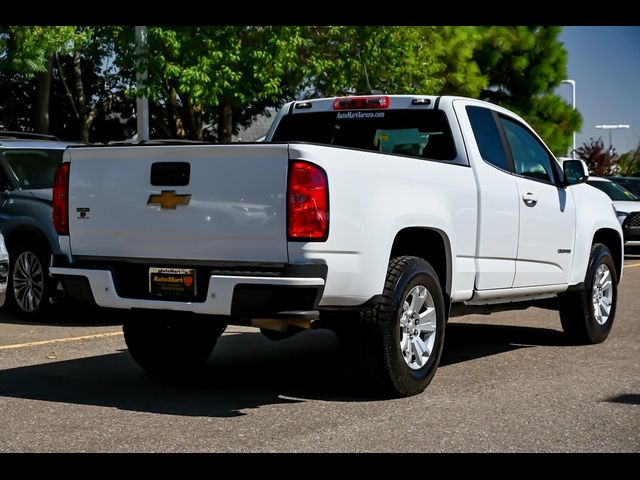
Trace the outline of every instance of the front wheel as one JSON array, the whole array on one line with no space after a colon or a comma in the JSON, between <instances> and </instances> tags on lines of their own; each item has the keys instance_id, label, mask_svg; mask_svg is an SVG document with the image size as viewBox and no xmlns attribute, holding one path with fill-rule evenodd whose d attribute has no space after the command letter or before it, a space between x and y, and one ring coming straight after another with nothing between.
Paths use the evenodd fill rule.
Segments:
<instances>
[{"instance_id":1,"label":"front wheel","mask_svg":"<svg viewBox=\"0 0 640 480\"><path fill-rule=\"evenodd\" d=\"M560 299L560 316L563 330L572 343L583 344L595 344L603 342L608 336L612 327L616 312L617 290L617 275L614 262L609 249L603 244L594 244L592 248L583 290L566 294Z\"/></svg>"},{"instance_id":2,"label":"front wheel","mask_svg":"<svg viewBox=\"0 0 640 480\"><path fill-rule=\"evenodd\" d=\"M358 338L361 366L369 379L388 394L398 397L415 395L423 391L431 381L437 369L443 349L445 324L445 311L443 293L437 275L429 263L419 257L401 256L392 259L389 264L384 291L377 303L361 313Z\"/></svg>"}]
</instances>

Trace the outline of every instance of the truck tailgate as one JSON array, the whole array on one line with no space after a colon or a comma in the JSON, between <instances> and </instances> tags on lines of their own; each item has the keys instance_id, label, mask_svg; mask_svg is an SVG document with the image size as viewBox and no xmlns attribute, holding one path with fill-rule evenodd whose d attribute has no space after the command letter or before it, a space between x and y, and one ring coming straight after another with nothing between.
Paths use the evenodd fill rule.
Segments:
<instances>
[{"instance_id":1,"label":"truck tailgate","mask_svg":"<svg viewBox=\"0 0 640 480\"><path fill-rule=\"evenodd\" d=\"M71 254L80 256L125 257L156 259L184 259L206 261L287 262L286 211L286 185L288 158L287 145L236 145L124 146L108 148L71 148L66 153L71 160L70 177L69 224Z\"/></svg>"}]
</instances>

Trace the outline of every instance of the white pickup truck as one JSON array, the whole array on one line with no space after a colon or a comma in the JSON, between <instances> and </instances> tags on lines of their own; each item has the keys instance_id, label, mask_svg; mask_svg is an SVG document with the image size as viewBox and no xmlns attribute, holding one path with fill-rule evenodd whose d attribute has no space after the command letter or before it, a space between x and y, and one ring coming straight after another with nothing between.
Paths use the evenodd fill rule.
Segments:
<instances>
[{"instance_id":1,"label":"white pickup truck","mask_svg":"<svg viewBox=\"0 0 640 480\"><path fill-rule=\"evenodd\" d=\"M406 396L422 392L435 373L442 352L446 321L451 315L501 309L519 309L535 304L558 309L564 331L574 343L599 343L607 337L614 321L617 291L623 268L622 232L608 196L584 183L588 175L582 161L566 161L563 168L525 120L499 106L467 98L393 95L332 98L287 103L275 119L264 143L242 144L147 145L68 148L55 176L54 221L63 254L52 256L51 274L60 279L69 296L105 307L146 310L147 315L128 315L124 325L125 339L134 360L149 373L185 374L204 365L226 324L255 325L272 339L318 325L335 329L361 361L365 378L391 395Z\"/></svg>"}]
</instances>

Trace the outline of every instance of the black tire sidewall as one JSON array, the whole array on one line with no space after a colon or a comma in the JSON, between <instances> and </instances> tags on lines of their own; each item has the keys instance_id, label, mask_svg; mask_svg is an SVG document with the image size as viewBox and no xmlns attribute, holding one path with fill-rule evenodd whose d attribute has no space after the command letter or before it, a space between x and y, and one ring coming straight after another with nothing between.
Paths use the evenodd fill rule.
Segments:
<instances>
[{"instance_id":1,"label":"black tire sidewall","mask_svg":"<svg viewBox=\"0 0 640 480\"><path fill-rule=\"evenodd\" d=\"M591 256L585 280L585 287L582 300L585 313L586 331L590 341L595 343L599 343L605 340L608 336L610 332L615 318L617 298L617 276L614 261L608 248L603 245L598 245ZM596 321L593 313L591 301L594 277L598 268L601 264L605 264L609 268L612 284L612 305L607 322L600 326Z\"/></svg>"},{"instance_id":2,"label":"black tire sidewall","mask_svg":"<svg viewBox=\"0 0 640 480\"><path fill-rule=\"evenodd\" d=\"M131 356L138 365L149 373L160 375L171 375L196 373L204 367L207 360L211 354L222 331L218 329L212 324L208 325L200 321L188 321L180 322L172 315L163 314L158 314L152 319L129 319L123 323L124 338Z\"/></svg>"},{"instance_id":3,"label":"black tire sidewall","mask_svg":"<svg viewBox=\"0 0 640 480\"><path fill-rule=\"evenodd\" d=\"M35 318L47 311L50 305L49 300L51 293L53 280L49 277L49 266L50 252L47 248L31 243L23 243L9 249L10 263L10 269L7 287L7 297L8 303L12 309L24 318ZM13 276L15 269L15 265L19 256L25 252L32 252L39 260L43 275L43 293L41 301L35 311L31 312L26 311L21 308L15 298L13 286Z\"/></svg>"},{"instance_id":4,"label":"black tire sidewall","mask_svg":"<svg viewBox=\"0 0 640 480\"><path fill-rule=\"evenodd\" d=\"M387 341L387 348L393 348L388 357L389 368L393 379L403 385L396 385L408 393L422 391L434 376L443 350L445 325L444 302L441 287L435 273L429 264L422 259L414 258L408 265L399 278L394 289L392 319L388 324L389 328L386 333ZM402 313L403 301L411 289L420 284L427 288L433 299L436 309L436 337L431 355L425 366L418 370L411 369L404 360L400 346L400 320Z\"/></svg>"}]
</instances>

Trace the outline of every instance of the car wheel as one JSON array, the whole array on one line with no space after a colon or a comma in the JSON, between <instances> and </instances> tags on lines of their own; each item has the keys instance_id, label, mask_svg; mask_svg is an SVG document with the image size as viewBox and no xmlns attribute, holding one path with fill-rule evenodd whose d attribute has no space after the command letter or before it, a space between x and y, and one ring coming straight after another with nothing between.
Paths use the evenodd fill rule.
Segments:
<instances>
[{"instance_id":1,"label":"car wheel","mask_svg":"<svg viewBox=\"0 0 640 480\"><path fill-rule=\"evenodd\" d=\"M160 376L189 376L199 373L204 367L207 360L211 354L219 337L223 333L226 326L221 324L210 318L205 319L179 318L179 314L173 314L165 312L154 313L152 319L139 319L133 318L125 320L123 327L124 338L130 354L136 363L149 374Z\"/></svg>"},{"instance_id":2,"label":"car wheel","mask_svg":"<svg viewBox=\"0 0 640 480\"><path fill-rule=\"evenodd\" d=\"M384 290L376 304L361 313L358 344L361 367L366 375L373 384L392 396L408 396L417 394L423 391L431 381L437 369L443 349L445 324L445 311L443 295L438 277L430 264L421 258L409 256L400 256L392 259L389 264Z\"/></svg>"},{"instance_id":3,"label":"car wheel","mask_svg":"<svg viewBox=\"0 0 640 480\"><path fill-rule=\"evenodd\" d=\"M10 268L7 301L19 315L26 318L35 318L43 315L50 307L49 298L51 294L53 282L49 275L48 270L50 254L49 250L31 243L23 243L9 250L10 260Z\"/></svg>"},{"instance_id":4,"label":"car wheel","mask_svg":"<svg viewBox=\"0 0 640 480\"><path fill-rule=\"evenodd\" d=\"M609 335L615 318L617 294L617 275L615 265L610 251L604 244L594 244L592 248L583 290L566 294L560 299L560 316L563 330L572 343L581 344L595 344L603 342Z\"/></svg>"},{"instance_id":5,"label":"car wheel","mask_svg":"<svg viewBox=\"0 0 640 480\"><path fill-rule=\"evenodd\" d=\"M272 341L280 341L289 338L294 335L297 331L286 332L282 332L268 329L260 328L261 334L266 338Z\"/></svg>"}]
</instances>

